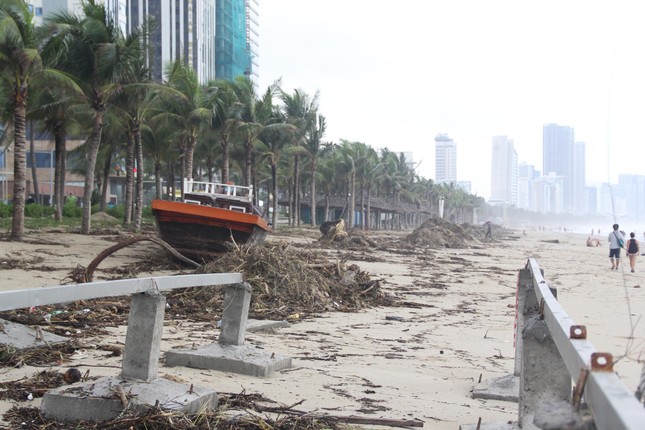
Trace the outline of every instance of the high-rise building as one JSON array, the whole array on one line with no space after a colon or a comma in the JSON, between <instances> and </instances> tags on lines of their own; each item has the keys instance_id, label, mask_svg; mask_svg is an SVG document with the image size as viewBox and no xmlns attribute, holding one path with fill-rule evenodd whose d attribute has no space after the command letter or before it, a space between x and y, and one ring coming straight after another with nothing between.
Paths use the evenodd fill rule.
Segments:
<instances>
[{"instance_id":1,"label":"high-rise building","mask_svg":"<svg viewBox=\"0 0 645 430\"><path fill-rule=\"evenodd\" d=\"M585 191L586 183L586 170L585 166L586 162L585 143L581 142L574 142L572 184L572 200L572 213L577 214L581 214L588 213L589 209Z\"/></svg>"},{"instance_id":2,"label":"high-rise building","mask_svg":"<svg viewBox=\"0 0 645 430\"><path fill-rule=\"evenodd\" d=\"M258 85L259 79L259 23L258 19L259 13L259 0L246 0L246 24L247 44L247 48L250 58L250 78L255 85Z\"/></svg>"},{"instance_id":3,"label":"high-rise building","mask_svg":"<svg viewBox=\"0 0 645 430\"><path fill-rule=\"evenodd\" d=\"M524 162L521 162L518 167L518 201L517 208L528 210L533 210L535 206L535 202L534 181L539 178L540 172L535 169L534 165L530 165Z\"/></svg>"},{"instance_id":4,"label":"high-rise building","mask_svg":"<svg viewBox=\"0 0 645 430\"><path fill-rule=\"evenodd\" d=\"M216 31L215 41L216 49L215 53L216 75L217 79L233 80L239 76L250 76L252 66L249 42L250 34L247 33L247 0L216 0Z\"/></svg>"},{"instance_id":5,"label":"high-rise building","mask_svg":"<svg viewBox=\"0 0 645 430\"><path fill-rule=\"evenodd\" d=\"M510 205L518 206L518 157L514 147L513 141L506 136L494 136L492 140L491 193L490 200Z\"/></svg>"},{"instance_id":6,"label":"high-rise building","mask_svg":"<svg viewBox=\"0 0 645 430\"><path fill-rule=\"evenodd\" d=\"M445 134L440 134L435 137L435 180L437 183L450 182L457 182L457 148L455 142Z\"/></svg>"},{"instance_id":7,"label":"high-rise building","mask_svg":"<svg viewBox=\"0 0 645 430\"><path fill-rule=\"evenodd\" d=\"M562 195L563 201L562 212L574 213L574 132L573 128L566 126L561 126L554 124L549 124L543 126L543 174L546 176L552 174L562 178ZM546 205L552 207L557 207L557 205Z\"/></svg>"},{"instance_id":8,"label":"high-rise building","mask_svg":"<svg viewBox=\"0 0 645 430\"><path fill-rule=\"evenodd\" d=\"M189 65L195 71L200 82L204 83L215 78L215 0L131 0L127 2L125 16L127 17L126 34L137 28L147 27L150 34L151 60L150 67L153 79L160 82L163 78L164 68L167 64L176 60L180 60Z\"/></svg>"}]
</instances>

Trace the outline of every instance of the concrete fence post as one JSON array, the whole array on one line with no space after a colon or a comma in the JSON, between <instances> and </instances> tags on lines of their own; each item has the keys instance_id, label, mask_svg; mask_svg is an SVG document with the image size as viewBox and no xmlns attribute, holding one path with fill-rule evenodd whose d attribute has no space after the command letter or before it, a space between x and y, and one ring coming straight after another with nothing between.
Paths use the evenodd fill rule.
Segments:
<instances>
[{"instance_id":1,"label":"concrete fence post","mask_svg":"<svg viewBox=\"0 0 645 430\"><path fill-rule=\"evenodd\" d=\"M522 336L522 332L525 323L524 312L528 295L532 294L533 283L532 282L532 275L530 269L524 268L519 271L516 294L516 311L515 332L514 336L515 348L514 375L521 376L522 362L523 343Z\"/></svg>"},{"instance_id":2,"label":"concrete fence post","mask_svg":"<svg viewBox=\"0 0 645 430\"><path fill-rule=\"evenodd\" d=\"M528 429L536 428L533 424L534 417L540 405L548 401L569 401L571 393L571 377L552 337L549 329L540 312L540 305L531 287L531 291L526 291L523 310L523 327L521 335L521 367L519 401L519 413L518 420L521 428Z\"/></svg>"},{"instance_id":3,"label":"concrete fence post","mask_svg":"<svg viewBox=\"0 0 645 430\"><path fill-rule=\"evenodd\" d=\"M223 345L243 345L244 341L252 291L252 287L248 283L244 282L239 284L234 284L227 287L225 293L224 306L221 329L218 342Z\"/></svg>"},{"instance_id":4,"label":"concrete fence post","mask_svg":"<svg viewBox=\"0 0 645 430\"><path fill-rule=\"evenodd\" d=\"M166 299L162 294L156 291L132 295L130 311L128 321L122 366L122 377L128 379L135 379L149 381L156 379L157 375Z\"/></svg>"}]
</instances>

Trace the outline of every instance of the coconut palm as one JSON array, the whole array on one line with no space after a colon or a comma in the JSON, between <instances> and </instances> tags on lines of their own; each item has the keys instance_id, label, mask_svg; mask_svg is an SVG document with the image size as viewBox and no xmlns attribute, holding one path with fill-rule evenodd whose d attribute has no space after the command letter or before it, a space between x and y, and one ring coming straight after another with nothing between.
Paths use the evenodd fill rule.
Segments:
<instances>
[{"instance_id":1,"label":"coconut palm","mask_svg":"<svg viewBox=\"0 0 645 430\"><path fill-rule=\"evenodd\" d=\"M211 129L218 132L220 148L222 152L222 176L221 180L225 182L229 181L230 159L229 153L231 140L235 132L242 122L242 114L244 106L239 100L236 91L236 83L223 80L219 80L207 84L205 89L206 93L205 100L206 105L212 109L212 114Z\"/></svg>"},{"instance_id":2,"label":"coconut palm","mask_svg":"<svg viewBox=\"0 0 645 430\"><path fill-rule=\"evenodd\" d=\"M304 140L303 146L309 159L311 195L310 194L311 201L310 205L311 211L311 223L312 227L316 227L316 189L318 161L322 153L331 149L330 143L325 144L322 140L326 131L326 120L324 116L319 114L316 121L309 124L309 129Z\"/></svg>"},{"instance_id":3,"label":"coconut palm","mask_svg":"<svg viewBox=\"0 0 645 430\"><path fill-rule=\"evenodd\" d=\"M318 107L319 92L316 92L313 97L301 90L296 89L290 94L280 89L280 98L283 104L282 111L285 122L294 125L296 132L293 137L289 152L293 154L293 165L294 169L293 176L293 199L291 203L293 207L292 213L294 217L292 221L294 225L300 225L300 156L306 153L302 146L307 133L311 129L311 124L316 122Z\"/></svg>"},{"instance_id":4,"label":"coconut palm","mask_svg":"<svg viewBox=\"0 0 645 430\"><path fill-rule=\"evenodd\" d=\"M41 54L38 49L34 26L32 20L33 16L25 2L21 0L0 0L0 84L10 87L6 93L13 111L14 149L14 176L13 199L13 213L11 239L16 240L21 240L24 233L24 214L26 183L26 120L28 92L32 78L39 75L73 87L73 83L63 74L53 69L43 68Z\"/></svg>"},{"instance_id":5,"label":"coconut palm","mask_svg":"<svg viewBox=\"0 0 645 430\"><path fill-rule=\"evenodd\" d=\"M118 26L108 16L105 5L95 0L87 0L81 4L84 16L78 16L63 12L58 12L49 17L46 22L52 31L44 43L44 56L53 58L57 66L75 76L83 91L86 102L94 112L93 124L85 166L85 183L83 197L83 215L81 229L82 234L90 234L91 200L94 185L96 161L101 139L104 115L108 107L109 98L123 87L119 81L132 61L139 53L138 46L127 46Z\"/></svg>"},{"instance_id":6,"label":"coconut palm","mask_svg":"<svg viewBox=\"0 0 645 430\"><path fill-rule=\"evenodd\" d=\"M200 128L212 120L212 110L204 105L204 95L196 74L190 67L179 60L167 64L165 73L167 89L157 94L152 105L149 107L151 115L150 119L155 123L167 127L174 127L179 131L176 135L181 161L181 179L193 179L193 163L194 153Z\"/></svg>"},{"instance_id":7,"label":"coconut palm","mask_svg":"<svg viewBox=\"0 0 645 430\"><path fill-rule=\"evenodd\" d=\"M282 158L283 153L286 147L292 142L297 131L296 127L292 125L278 122L273 123L265 126L260 133L258 137L263 145L263 149L261 153L261 157L267 160L271 168L272 188L272 206L273 208L272 221L273 228L277 228L278 190L278 166Z\"/></svg>"}]
</instances>

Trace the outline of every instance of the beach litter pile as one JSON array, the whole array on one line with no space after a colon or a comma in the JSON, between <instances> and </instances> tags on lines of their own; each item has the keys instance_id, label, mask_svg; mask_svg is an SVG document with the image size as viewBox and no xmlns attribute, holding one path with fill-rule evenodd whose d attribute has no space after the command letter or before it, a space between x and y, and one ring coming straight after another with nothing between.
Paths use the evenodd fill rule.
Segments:
<instances>
[{"instance_id":1,"label":"beach litter pile","mask_svg":"<svg viewBox=\"0 0 645 430\"><path fill-rule=\"evenodd\" d=\"M478 237L481 227L474 227L468 224L464 224L460 225L451 223L441 219L429 219L402 240L403 242L419 246L424 246L434 248L444 247L449 248L467 248L482 245Z\"/></svg>"}]
</instances>

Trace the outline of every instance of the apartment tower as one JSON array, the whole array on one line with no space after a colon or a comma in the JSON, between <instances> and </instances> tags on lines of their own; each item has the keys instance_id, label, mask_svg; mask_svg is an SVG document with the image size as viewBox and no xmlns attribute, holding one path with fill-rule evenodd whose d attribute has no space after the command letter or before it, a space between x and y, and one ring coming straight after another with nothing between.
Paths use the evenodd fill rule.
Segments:
<instances>
[{"instance_id":1,"label":"apartment tower","mask_svg":"<svg viewBox=\"0 0 645 430\"><path fill-rule=\"evenodd\" d=\"M492 140L491 191L490 199L493 201L510 205L518 206L518 157L514 147L513 141L506 136L495 136Z\"/></svg>"},{"instance_id":2,"label":"apartment tower","mask_svg":"<svg viewBox=\"0 0 645 430\"><path fill-rule=\"evenodd\" d=\"M457 179L457 148L455 142L445 134L440 134L435 137L435 180L437 183L450 182L456 183Z\"/></svg>"}]
</instances>

